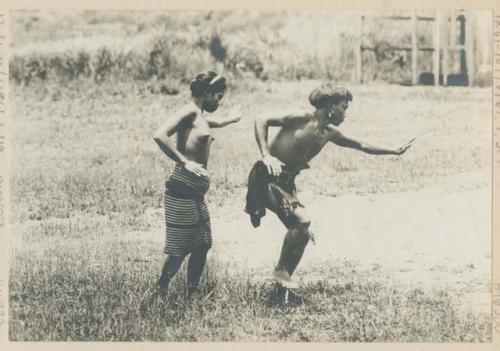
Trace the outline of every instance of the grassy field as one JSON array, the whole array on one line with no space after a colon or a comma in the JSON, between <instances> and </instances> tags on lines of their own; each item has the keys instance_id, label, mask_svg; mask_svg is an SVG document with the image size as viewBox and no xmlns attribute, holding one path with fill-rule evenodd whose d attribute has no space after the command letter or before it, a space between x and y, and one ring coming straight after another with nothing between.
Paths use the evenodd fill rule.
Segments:
<instances>
[{"instance_id":1,"label":"grassy field","mask_svg":"<svg viewBox=\"0 0 500 351\"><path fill-rule=\"evenodd\" d=\"M147 238L147 233L163 225L162 218L151 214L161 211L162 186L172 166L151 139L156 127L176 109L188 100L185 85L178 96L151 95L147 83L104 83L99 85L84 79L75 84L37 83L24 87L15 85L11 88L13 161L11 165L12 221L10 280L10 336L12 340L37 340L296 341L491 341L489 314L460 308L460 290L422 288L372 279L369 272L357 268L353 262L342 260L320 262L315 270L323 272L324 279L301 287L300 291L311 302L298 308L268 309L262 302L272 289L271 284L252 279L256 272L240 267L237 275L228 271L217 257L225 252L213 253L204 279L203 295L188 304L184 298L183 272L172 287L172 294L166 302L144 303L159 271L162 258L162 247ZM456 192L487 187L490 181L490 91L486 89L407 88L387 85L350 86L355 97L342 130L378 143L397 146L416 135L417 143L404 157L374 157L329 145L311 164L311 169L298 178L298 188L319 195L335 196L413 192L438 186ZM215 140L209 165L212 187L207 197L214 222L241 216L247 173L258 156L252 126L254 117L261 112L279 109L308 108L307 95L319 81L281 82L240 80L232 83L220 112L221 116L237 103L242 103L245 116L240 123L214 132ZM144 240L130 240L132 231L138 238L144 233Z\"/></svg>"},{"instance_id":2,"label":"grassy field","mask_svg":"<svg viewBox=\"0 0 500 351\"><path fill-rule=\"evenodd\" d=\"M55 85L33 87L27 90L14 86L12 94L13 118L13 153L16 159L13 169L14 220L44 220L51 217L67 218L78 212L119 217L121 213L126 213L122 220L141 226L140 218L146 208L160 206L162 194L158 190L172 165L158 150L151 136L162 121L190 98L185 92L177 96L152 95L143 84L95 86L92 82L83 81L79 86L62 87ZM314 160L306 178L299 178L299 188L313 189L319 194L339 196L348 193L370 193L418 190L430 185L447 184L447 177L489 169L490 153L489 133L491 129L487 89L461 89L403 88L396 86L351 86L355 98L342 129L352 134L383 145L396 146L416 136L418 141L412 151L403 157L375 157L332 146ZM247 81L228 92L219 114L229 111L232 105L241 103L245 116L239 124L213 131L215 138L209 168L213 183L209 199L212 204L222 206L236 199L234 194L244 191L248 171L259 155L253 136L253 119L258 113L279 109L288 110L308 108L307 94L320 82L314 81L276 83Z\"/></svg>"},{"instance_id":3,"label":"grassy field","mask_svg":"<svg viewBox=\"0 0 500 351\"><path fill-rule=\"evenodd\" d=\"M301 287L300 291L310 303L299 307L267 308L263 302L272 290L272 286L251 279L253 272L243 272L237 276L230 274L214 259L210 260L203 282L202 294L191 302L185 299L185 288L179 281L186 279L181 273L172 288L173 292L166 301L150 300L148 289L156 277L155 272L160 262L156 259L145 262L135 259L145 252L153 252L157 249L146 242L138 247L120 240L119 236L108 233L97 233L61 250L61 241L68 243L69 239L58 239L56 245L43 250L43 258L33 252L18 257L13 268L16 274L11 282L11 339L17 340L116 341L148 340L153 341L313 341L318 342L355 341L442 342L447 341L474 342L487 341L489 337L489 321L487 316L459 310L456 292L394 286L370 278L370 272L359 271L351 263L342 261L323 262L320 268L325 270L324 280ZM102 235L108 236L103 244Z\"/></svg>"}]
</instances>

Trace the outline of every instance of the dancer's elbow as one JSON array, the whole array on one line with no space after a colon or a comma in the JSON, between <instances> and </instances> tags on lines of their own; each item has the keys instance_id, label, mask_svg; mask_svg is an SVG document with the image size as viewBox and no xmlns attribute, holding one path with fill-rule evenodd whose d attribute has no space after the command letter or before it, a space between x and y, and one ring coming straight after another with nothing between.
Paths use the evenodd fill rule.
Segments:
<instances>
[{"instance_id":1,"label":"dancer's elbow","mask_svg":"<svg viewBox=\"0 0 500 351\"><path fill-rule=\"evenodd\" d=\"M264 114L261 114L256 117L254 122L254 126L259 129L262 129L268 126L268 121L269 117Z\"/></svg>"}]
</instances>

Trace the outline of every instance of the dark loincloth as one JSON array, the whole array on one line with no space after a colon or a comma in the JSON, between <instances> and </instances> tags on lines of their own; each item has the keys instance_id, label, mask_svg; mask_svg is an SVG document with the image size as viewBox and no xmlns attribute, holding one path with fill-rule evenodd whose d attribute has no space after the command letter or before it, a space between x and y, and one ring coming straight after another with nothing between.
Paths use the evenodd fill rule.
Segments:
<instances>
[{"instance_id":1,"label":"dark loincloth","mask_svg":"<svg viewBox=\"0 0 500 351\"><path fill-rule=\"evenodd\" d=\"M253 227L259 227L261 218L266 214L267 201L270 193L275 198L279 206L277 215L287 227L292 225L292 213L297 206L304 207L296 196L295 178L301 171L290 172L284 166L280 176L269 175L266 167L262 161L258 161L254 165L250 172L248 179L248 187L245 212L249 214ZM301 169L308 168L307 165Z\"/></svg>"}]
</instances>

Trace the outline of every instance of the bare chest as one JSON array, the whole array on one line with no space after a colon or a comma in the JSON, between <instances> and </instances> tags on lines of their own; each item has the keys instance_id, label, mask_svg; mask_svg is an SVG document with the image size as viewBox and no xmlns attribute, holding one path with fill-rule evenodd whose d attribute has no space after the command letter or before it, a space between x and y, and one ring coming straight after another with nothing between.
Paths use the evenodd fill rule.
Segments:
<instances>
[{"instance_id":1,"label":"bare chest","mask_svg":"<svg viewBox=\"0 0 500 351\"><path fill-rule=\"evenodd\" d=\"M329 135L327 131L323 128L319 128L315 123L309 123L294 130L293 131L293 137L295 148L302 150L307 153L313 153L315 154L321 150L326 144L329 140Z\"/></svg>"},{"instance_id":2,"label":"bare chest","mask_svg":"<svg viewBox=\"0 0 500 351\"><path fill-rule=\"evenodd\" d=\"M317 128L317 124L307 124L302 126L281 130L274 142L271 149L272 153L280 158L281 160L290 165L303 164L308 162L322 150L329 140L329 135L326 130Z\"/></svg>"},{"instance_id":3,"label":"bare chest","mask_svg":"<svg viewBox=\"0 0 500 351\"><path fill-rule=\"evenodd\" d=\"M190 149L202 147L206 147L210 144L213 139L210 133L210 129L208 123L200 116L195 119L191 124L187 126L181 131L180 130L178 136L179 143L184 144L186 149Z\"/></svg>"}]
</instances>

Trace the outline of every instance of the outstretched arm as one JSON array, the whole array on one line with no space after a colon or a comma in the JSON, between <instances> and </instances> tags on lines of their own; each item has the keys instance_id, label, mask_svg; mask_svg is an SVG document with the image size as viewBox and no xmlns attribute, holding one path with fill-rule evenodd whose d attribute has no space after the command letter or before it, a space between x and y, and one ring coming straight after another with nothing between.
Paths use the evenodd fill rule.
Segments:
<instances>
[{"instance_id":1,"label":"outstretched arm","mask_svg":"<svg viewBox=\"0 0 500 351\"><path fill-rule=\"evenodd\" d=\"M242 117L236 118L228 117L230 118L224 119L211 119L207 118L207 122L208 122L210 128L221 128L226 126L230 124L238 122L241 118Z\"/></svg>"},{"instance_id":2,"label":"outstretched arm","mask_svg":"<svg viewBox=\"0 0 500 351\"><path fill-rule=\"evenodd\" d=\"M279 115L263 115L255 119L255 137L261 153L263 162L267 167L269 174L278 175L281 173L281 168L283 164L280 160L270 154L270 149L268 141L268 128L271 126L285 127L302 121L306 121L308 119L302 114L287 114L286 113Z\"/></svg>"},{"instance_id":3,"label":"outstretched arm","mask_svg":"<svg viewBox=\"0 0 500 351\"><path fill-rule=\"evenodd\" d=\"M159 127L154 136L154 140L165 154L174 161L184 166L188 170L198 175L205 175L206 171L201 164L189 160L178 150L172 137L184 124L189 123L195 118L196 112L185 109L182 109Z\"/></svg>"},{"instance_id":4,"label":"outstretched arm","mask_svg":"<svg viewBox=\"0 0 500 351\"><path fill-rule=\"evenodd\" d=\"M364 152L368 154L377 155L401 155L405 153L412 145L415 139L415 137L402 146L394 149L376 145L371 144L348 136L341 132L335 127L329 126L330 137L330 141L340 146L345 147L352 148Z\"/></svg>"},{"instance_id":5,"label":"outstretched arm","mask_svg":"<svg viewBox=\"0 0 500 351\"><path fill-rule=\"evenodd\" d=\"M241 120L242 116L241 106L239 105L234 108L233 108L228 117L224 119L208 117L206 119L208 123L210 128L221 128L233 123L236 123Z\"/></svg>"}]
</instances>

